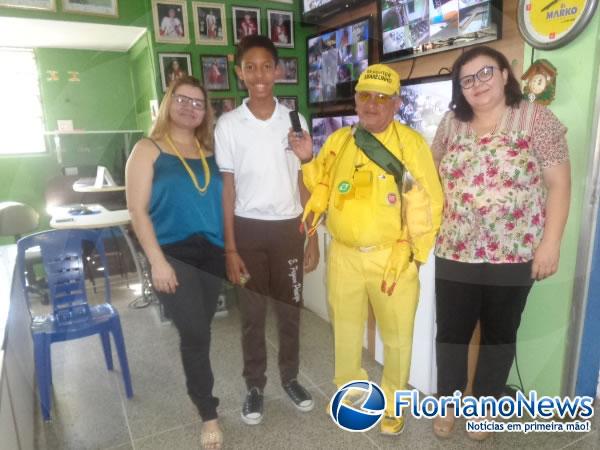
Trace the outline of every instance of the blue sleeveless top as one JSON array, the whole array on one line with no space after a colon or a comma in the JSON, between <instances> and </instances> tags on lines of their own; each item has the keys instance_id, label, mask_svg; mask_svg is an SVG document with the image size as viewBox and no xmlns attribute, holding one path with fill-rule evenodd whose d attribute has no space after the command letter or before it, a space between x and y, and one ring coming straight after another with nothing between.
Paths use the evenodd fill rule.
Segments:
<instances>
[{"instance_id":1,"label":"blue sleeveless top","mask_svg":"<svg viewBox=\"0 0 600 450\"><path fill-rule=\"evenodd\" d=\"M222 178L213 155L206 158L210 169L210 183L206 192L202 195L196 188L185 168L177 156L166 153L159 148L160 154L154 163L154 172L149 212L159 244L164 245L184 240L192 235L199 234L211 243L224 248L222 197ZM197 178L198 184L202 187L206 184L201 159L185 159Z\"/></svg>"}]
</instances>

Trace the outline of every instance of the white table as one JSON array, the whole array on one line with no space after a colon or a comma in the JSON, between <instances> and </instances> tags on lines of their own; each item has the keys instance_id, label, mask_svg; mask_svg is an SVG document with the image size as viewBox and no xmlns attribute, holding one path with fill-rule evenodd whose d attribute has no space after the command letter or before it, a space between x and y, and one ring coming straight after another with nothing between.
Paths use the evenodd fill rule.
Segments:
<instances>
[{"instance_id":1,"label":"white table","mask_svg":"<svg viewBox=\"0 0 600 450\"><path fill-rule=\"evenodd\" d=\"M143 300L150 301L147 297L145 286L149 280L145 279L135 247L127 231L123 226L130 223L131 219L128 209L110 211L99 204L87 204L85 205L71 205L56 207L53 208L50 226L56 229L93 229L113 227L118 227L121 231L133 258L137 274L141 284L142 294ZM69 211L76 207L86 208L92 212L91 214L73 214Z\"/></svg>"},{"instance_id":2,"label":"white table","mask_svg":"<svg viewBox=\"0 0 600 450\"><path fill-rule=\"evenodd\" d=\"M83 178L79 179L74 183L72 187L75 192L86 193L111 192L125 191L125 186L111 185L105 185L98 187L95 184L95 178Z\"/></svg>"}]
</instances>

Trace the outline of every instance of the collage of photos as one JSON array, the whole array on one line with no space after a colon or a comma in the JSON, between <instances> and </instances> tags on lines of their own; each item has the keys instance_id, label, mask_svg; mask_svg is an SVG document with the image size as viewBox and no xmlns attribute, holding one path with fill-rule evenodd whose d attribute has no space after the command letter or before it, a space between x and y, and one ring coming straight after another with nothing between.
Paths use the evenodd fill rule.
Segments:
<instances>
[{"instance_id":1,"label":"collage of photos","mask_svg":"<svg viewBox=\"0 0 600 450\"><path fill-rule=\"evenodd\" d=\"M307 56L308 60L309 104L325 103L350 99L352 95L352 88L359 75L369 65L369 53L370 23L369 19L364 19L354 23L322 33L314 37L308 39L308 49Z\"/></svg>"},{"instance_id":2,"label":"collage of photos","mask_svg":"<svg viewBox=\"0 0 600 450\"><path fill-rule=\"evenodd\" d=\"M311 121L311 131L313 143L313 153L316 157L328 136L338 129L347 126L351 126L358 122L358 116L350 112L348 113L341 113L337 115L329 115L323 116L317 115L313 115Z\"/></svg>"},{"instance_id":3,"label":"collage of photos","mask_svg":"<svg viewBox=\"0 0 600 450\"><path fill-rule=\"evenodd\" d=\"M421 133L427 142L431 145L436 131L441 120L446 111L448 111L452 90L452 83L449 77L443 77L438 79L425 80L421 81L417 79L413 80L414 84L406 84L401 86L401 105L395 116L395 119Z\"/></svg>"},{"instance_id":4,"label":"collage of photos","mask_svg":"<svg viewBox=\"0 0 600 450\"><path fill-rule=\"evenodd\" d=\"M461 37L473 39L482 38L478 34L487 30L492 34L496 34L491 18L491 0L380 0L380 14L382 34L382 46L383 58L390 55L397 56L403 52L409 54L415 51L426 51L455 43L454 38Z\"/></svg>"}]
</instances>

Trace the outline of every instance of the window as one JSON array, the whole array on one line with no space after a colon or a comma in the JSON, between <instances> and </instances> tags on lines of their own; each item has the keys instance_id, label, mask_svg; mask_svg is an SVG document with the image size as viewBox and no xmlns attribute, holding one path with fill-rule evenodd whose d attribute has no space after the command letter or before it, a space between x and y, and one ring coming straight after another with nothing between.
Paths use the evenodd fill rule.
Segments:
<instances>
[{"instance_id":1,"label":"window","mask_svg":"<svg viewBox=\"0 0 600 450\"><path fill-rule=\"evenodd\" d=\"M42 153L46 151L44 136L44 126L37 67L33 50L0 48L0 76L0 133L2 140L0 147L0 155Z\"/></svg>"}]
</instances>

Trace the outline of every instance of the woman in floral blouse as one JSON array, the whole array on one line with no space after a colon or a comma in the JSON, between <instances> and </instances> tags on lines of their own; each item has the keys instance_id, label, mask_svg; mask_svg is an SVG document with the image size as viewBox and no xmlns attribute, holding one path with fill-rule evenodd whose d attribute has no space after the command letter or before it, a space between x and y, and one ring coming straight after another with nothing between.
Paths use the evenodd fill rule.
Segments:
<instances>
[{"instance_id":1,"label":"woman in floral blouse","mask_svg":"<svg viewBox=\"0 0 600 450\"><path fill-rule=\"evenodd\" d=\"M440 396L451 395L457 390L464 392L467 380L467 359L468 345L478 320L481 324L481 345L473 390L475 396L501 396L514 358L517 332L528 294L534 281L544 279L557 272L561 239L568 214L570 194L570 168L564 127L550 110L540 105L523 101L518 83L505 56L490 47L480 46L467 51L455 61L452 72L452 110L445 115L437 131L432 147L439 169L445 197L443 220L436 246L436 287L438 392ZM454 414L433 421L435 435L448 437L454 425ZM485 439L489 433L470 432L472 439Z\"/></svg>"}]
</instances>

